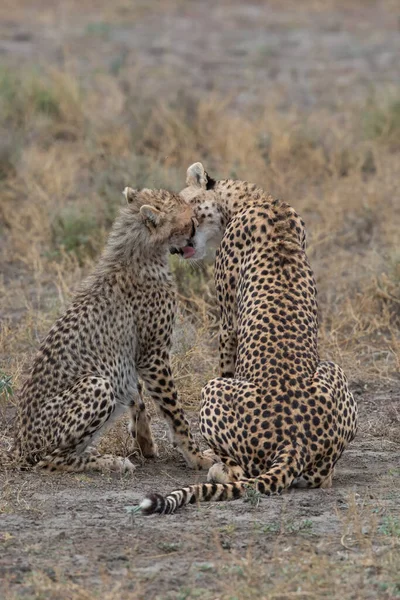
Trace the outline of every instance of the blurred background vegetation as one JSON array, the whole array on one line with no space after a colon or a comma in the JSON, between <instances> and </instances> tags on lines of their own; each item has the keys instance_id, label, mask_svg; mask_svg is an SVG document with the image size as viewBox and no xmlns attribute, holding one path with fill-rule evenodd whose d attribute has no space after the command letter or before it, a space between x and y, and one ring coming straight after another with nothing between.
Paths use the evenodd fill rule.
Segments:
<instances>
[{"instance_id":1,"label":"blurred background vegetation","mask_svg":"<svg viewBox=\"0 0 400 600\"><path fill-rule=\"evenodd\" d=\"M333 8L346 9L341 3L307 3L301 8L289 2L285 11L279 11L278 3L255 3L251 10L240 3L221 2L205 11L194 2L97 2L69 2L8 3L0 8L6 45L0 70L0 221L1 299L0 368L8 387L18 387L25 365L52 320L69 299L77 283L88 272L101 249L120 203L124 186L182 189L188 165L200 159L214 177L233 177L253 181L292 204L303 216L308 227L310 259L316 274L319 291L321 326L321 354L339 362L355 381L396 380L399 371L400 257L398 245L399 215L400 92L398 88L395 33L389 22L395 3L385 2L387 21L381 23L381 37L368 38L368 18L360 23L349 10L344 27L329 16ZM216 371L216 312L213 298L212 263L191 268L176 261L172 263L178 280L183 309L177 335L177 366L184 371L181 386L185 397L196 404L202 383ZM374 11L373 2L364 5L365 11ZM187 320L190 334L187 340L184 335ZM184 389L190 380L193 389Z\"/></svg>"}]
</instances>

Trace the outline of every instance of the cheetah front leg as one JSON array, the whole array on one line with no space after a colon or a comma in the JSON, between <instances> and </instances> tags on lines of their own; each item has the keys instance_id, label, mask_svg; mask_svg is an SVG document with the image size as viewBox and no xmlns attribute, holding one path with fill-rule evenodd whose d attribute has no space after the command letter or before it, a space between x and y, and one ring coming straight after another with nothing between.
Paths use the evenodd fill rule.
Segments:
<instances>
[{"instance_id":1,"label":"cheetah front leg","mask_svg":"<svg viewBox=\"0 0 400 600\"><path fill-rule=\"evenodd\" d=\"M182 408L172 376L169 359L169 354L166 351L144 365L142 364L138 369L141 377L145 383L149 394L159 407L163 415L169 424L173 439L173 443L182 453L189 467L199 469L208 468L212 465L214 461L212 457L202 454L192 435L187 418Z\"/></svg>"}]
</instances>

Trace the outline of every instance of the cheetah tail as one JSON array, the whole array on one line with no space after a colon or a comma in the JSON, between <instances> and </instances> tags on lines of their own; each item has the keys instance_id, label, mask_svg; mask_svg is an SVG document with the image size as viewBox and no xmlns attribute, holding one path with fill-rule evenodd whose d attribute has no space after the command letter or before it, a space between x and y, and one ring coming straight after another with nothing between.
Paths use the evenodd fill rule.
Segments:
<instances>
[{"instance_id":1,"label":"cheetah tail","mask_svg":"<svg viewBox=\"0 0 400 600\"><path fill-rule=\"evenodd\" d=\"M242 497L251 490L265 495L278 494L291 485L294 480L302 470L303 461L297 449L293 447L285 450L278 455L268 472L256 478L242 479L238 481L229 483L207 483L192 485L175 491L164 497L159 494L153 494L146 497L140 504L142 514L147 515L156 513L161 514L172 514L178 509L188 504L207 501L214 501L233 500Z\"/></svg>"},{"instance_id":2,"label":"cheetah tail","mask_svg":"<svg viewBox=\"0 0 400 600\"><path fill-rule=\"evenodd\" d=\"M247 481L240 481L231 483L205 483L192 485L172 492L166 496L155 493L150 495L143 499L140 505L141 511L143 515L160 514L171 514L185 505L200 502L230 500L237 499L244 495L247 485Z\"/></svg>"}]
</instances>

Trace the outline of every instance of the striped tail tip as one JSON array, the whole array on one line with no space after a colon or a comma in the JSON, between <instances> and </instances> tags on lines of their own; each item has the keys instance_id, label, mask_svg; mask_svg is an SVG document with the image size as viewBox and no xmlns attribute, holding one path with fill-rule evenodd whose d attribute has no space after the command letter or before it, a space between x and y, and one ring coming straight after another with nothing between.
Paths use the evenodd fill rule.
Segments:
<instances>
[{"instance_id":1,"label":"striped tail tip","mask_svg":"<svg viewBox=\"0 0 400 600\"><path fill-rule=\"evenodd\" d=\"M161 494L154 493L144 498L140 504L140 508L143 515L159 514L163 514L166 512L167 504L165 498Z\"/></svg>"}]
</instances>

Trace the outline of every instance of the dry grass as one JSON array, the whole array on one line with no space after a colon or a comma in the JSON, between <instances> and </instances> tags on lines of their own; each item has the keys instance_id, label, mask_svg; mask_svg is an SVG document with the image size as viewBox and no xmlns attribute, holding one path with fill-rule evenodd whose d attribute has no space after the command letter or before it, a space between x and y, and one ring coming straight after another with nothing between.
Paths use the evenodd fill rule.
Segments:
<instances>
[{"instance_id":1,"label":"dry grass","mask_svg":"<svg viewBox=\"0 0 400 600\"><path fill-rule=\"evenodd\" d=\"M398 100L375 101L331 114L314 112L305 118L294 111L284 114L270 107L264 112L237 115L228 102L212 95L198 100L186 97L177 105L159 104L152 110L119 87L117 77L102 75L82 83L69 72L14 72L3 69L0 75L1 130L7 131L0 153L1 221L2 298L1 371L13 377L17 388L24 365L57 312L66 304L77 282L87 272L100 249L120 201L120 191L126 184L180 189L184 184L185 169L191 161L202 159L214 175L249 179L293 203L308 223L310 257L317 276L320 297L322 354L340 362L353 378L367 380L393 380L399 368L400 258L396 244L400 219L396 206L399 165L396 143L400 132ZM210 268L189 272L175 265L182 295L192 299L184 304L204 332L215 319ZM206 339L201 349L185 349L179 366L188 377L194 352L199 363L210 354ZM210 362L199 370L210 372Z\"/></svg>"}]
</instances>

